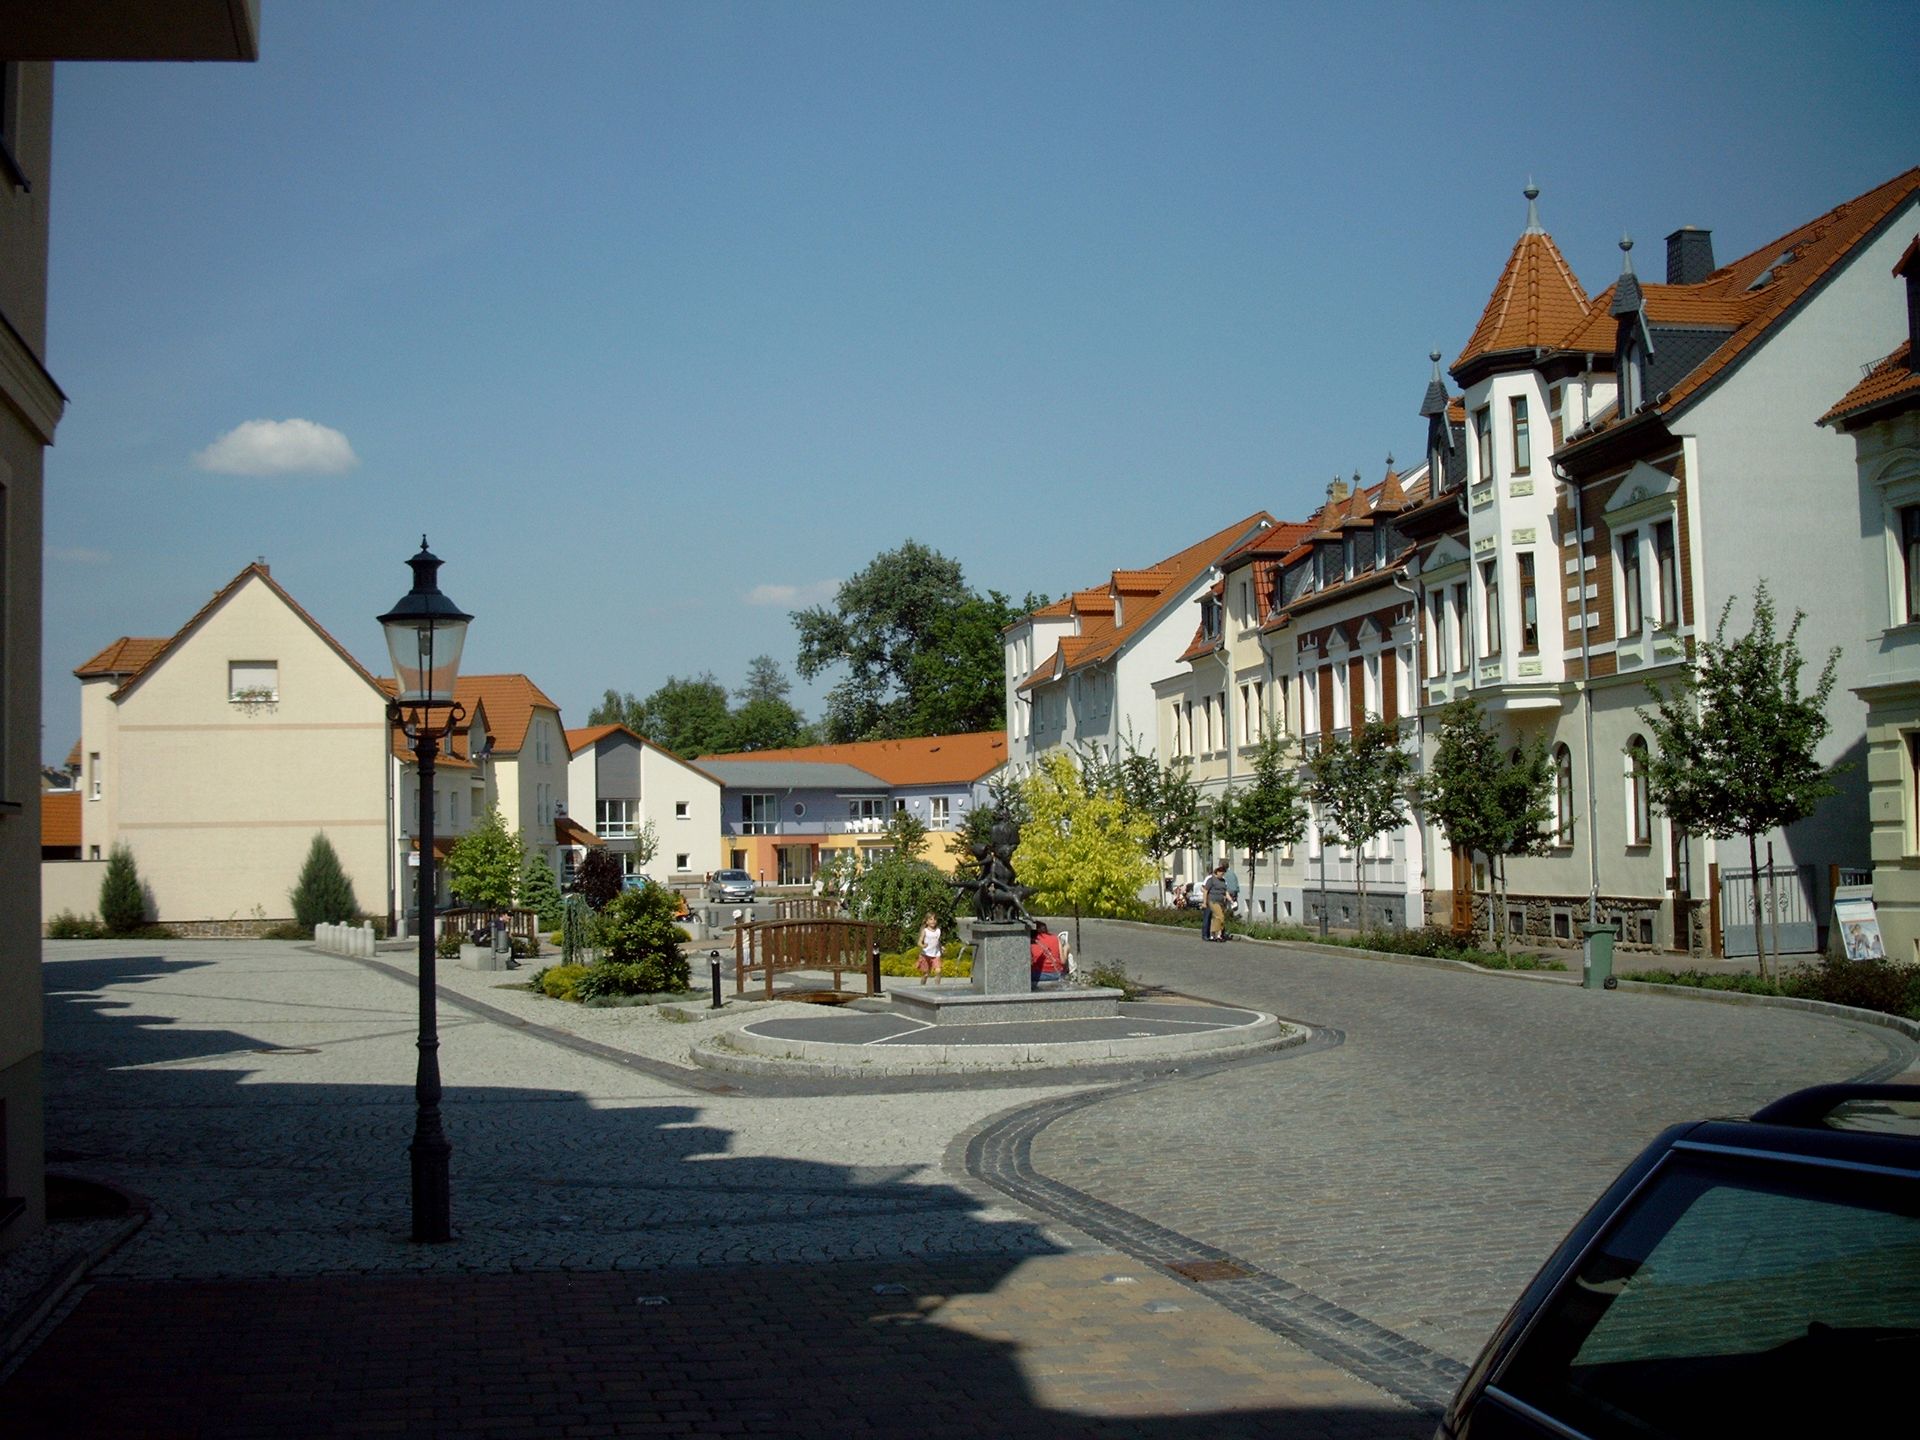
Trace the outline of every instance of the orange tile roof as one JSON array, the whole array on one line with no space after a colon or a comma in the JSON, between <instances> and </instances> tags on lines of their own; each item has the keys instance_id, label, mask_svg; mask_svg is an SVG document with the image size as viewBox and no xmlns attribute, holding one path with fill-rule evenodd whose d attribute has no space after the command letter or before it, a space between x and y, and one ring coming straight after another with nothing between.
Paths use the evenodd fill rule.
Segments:
<instances>
[{"instance_id":1,"label":"orange tile roof","mask_svg":"<svg viewBox=\"0 0 1920 1440\"><path fill-rule=\"evenodd\" d=\"M1555 242L1545 231L1529 227L1516 242L1468 344L1450 368L1455 375L1471 362L1487 355L1552 346L1589 318L1590 301ZM1610 336L1605 349L1612 349Z\"/></svg>"},{"instance_id":2,"label":"orange tile roof","mask_svg":"<svg viewBox=\"0 0 1920 1440\"><path fill-rule=\"evenodd\" d=\"M69 769L76 769L82 764L82 743L77 738L68 754L66 762Z\"/></svg>"},{"instance_id":3,"label":"orange tile roof","mask_svg":"<svg viewBox=\"0 0 1920 1440\"><path fill-rule=\"evenodd\" d=\"M1695 286L1642 285L1652 323L1733 327L1726 341L1656 401L1656 411L1671 414L1724 376L1862 245L1920 195L1920 167L1912 168L1714 271L1706 280ZM1614 286L1594 302L1593 310L1605 314ZM1613 324L1605 326L1608 348L1612 347ZM1604 419L1595 430L1612 428ZM1585 327L1588 335L1598 335L1595 327Z\"/></svg>"},{"instance_id":4,"label":"orange tile roof","mask_svg":"<svg viewBox=\"0 0 1920 1440\"><path fill-rule=\"evenodd\" d=\"M624 733L645 744L644 738L623 724L600 724L587 727L565 730L564 734L570 756L576 755L613 733Z\"/></svg>"},{"instance_id":5,"label":"orange tile roof","mask_svg":"<svg viewBox=\"0 0 1920 1440\"><path fill-rule=\"evenodd\" d=\"M1901 401L1920 404L1920 374L1912 366L1911 343L1910 339L1869 370L1868 374L1847 392L1845 396L1820 418L1820 423L1839 421Z\"/></svg>"},{"instance_id":6,"label":"orange tile roof","mask_svg":"<svg viewBox=\"0 0 1920 1440\"><path fill-rule=\"evenodd\" d=\"M142 669L167 643L166 637L122 637L106 647L73 671L76 677L86 679L132 675Z\"/></svg>"},{"instance_id":7,"label":"orange tile roof","mask_svg":"<svg viewBox=\"0 0 1920 1440\"><path fill-rule=\"evenodd\" d=\"M78 848L82 842L81 794L77 791L43 793L41 800L41 847Z\"/></svg>"},{"instance_id":8,"label":"orange tile roof","mask_svg":"<svg viewBox=\"0 0 1920 1440\"><path fill-rule=\"evenodd\" d=\"M472 715L478 705L484 705L488 729L497 753L515 754L523 747L535 707L546 707L558 714L559 706L523 673L458 676L455 688L456 699Z\"/></svg>"},{"instance_id":9,"label":"orange tile roof","mask_svg":"<svg viewBox=\"0 0 1920 1440\"><path fill-rule=\"evenodd\" d=\"M708 761L802 762L844 764L862 770L893 786L971 783L987 775L1007 759L1005 729L906 739L855 742L702 757Z\"/></svg>"}]
</instances>

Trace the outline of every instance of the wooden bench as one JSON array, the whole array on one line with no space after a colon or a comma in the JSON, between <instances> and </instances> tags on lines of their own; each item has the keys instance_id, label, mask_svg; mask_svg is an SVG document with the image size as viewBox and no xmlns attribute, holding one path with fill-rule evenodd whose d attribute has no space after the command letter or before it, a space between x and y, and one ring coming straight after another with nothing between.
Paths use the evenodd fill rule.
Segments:
<instances>
[{"instance_id":1,"label":"wooden bench","mask_svg":"<svg viewBox=\"0 0 1920 1440\"><path fill-rule=\"evenodd\" d=\"M879 994L878 978L870 964L878 939L879 926L873 922L823 918L777 920L739 925L734 930L736 995L743 994L748 974L757 971L764 976L764 998L774 999L773 980L777 972L806 971L831 971L834 990L840 990L842 972L855 972L863 978L866 994Z\"/></svg>"}]
</instances>

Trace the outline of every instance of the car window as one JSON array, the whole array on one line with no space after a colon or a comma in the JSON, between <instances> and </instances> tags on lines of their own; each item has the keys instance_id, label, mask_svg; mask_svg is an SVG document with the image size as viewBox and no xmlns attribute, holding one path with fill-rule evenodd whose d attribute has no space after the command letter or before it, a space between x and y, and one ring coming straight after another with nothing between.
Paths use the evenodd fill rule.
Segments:
<instances>
[{"instance_id":1,"label":"car window","mask_svg":"<svg viewBox=\"0 0 1920 1440\"><path fill-rule=\"evenodd\" d=\"M1886 1407L1898 1407L1920 1353L1920 1183L1866 1172L1698 1155L1672 1160L1585 1257L1578 1272L1558 1291L1490 1389L1587 1435L1684 1436L1719 1433L1851 1433Z\"/></svg>"}]
</instances>

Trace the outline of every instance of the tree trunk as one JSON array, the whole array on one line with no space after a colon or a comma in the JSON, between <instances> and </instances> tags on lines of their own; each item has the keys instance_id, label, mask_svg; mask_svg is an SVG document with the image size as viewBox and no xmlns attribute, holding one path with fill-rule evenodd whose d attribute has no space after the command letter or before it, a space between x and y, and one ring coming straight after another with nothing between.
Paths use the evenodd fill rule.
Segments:
<instances>
[{"instance_id":1,"label":"tree trunk","mask_svg":"<svg viewBox=\"0 0 1920 1440\"><path fill-rule=\"evenodd\" d=\"M1367 933L1367 919L1365 907L1366 894L1364 846L1354 849L1358 901L1357 933L1363 935Z\"/></svg>"},{"instance_id":2,"label":"tree trunk","mask_svg":"<svg viewBox=\"0 0 1920 1440\"><path fill-rule=\"evenodd\" d=\"M1754 834L1749 833L1747 837L1749 844L1752 904L1757 963L1760 976L1764 979L1769 976L1761 905L1757 855L1757 842Z\"/></svg>"},{"instance_id":3,"label":"tree trunk","mask_svg":"<svg viewBox=\"0 0 1920 1440\"><path fill-rule=\"evenodd\" d=\"M1495 890L1495 868L1498 862L1496 857L1490 850L1487 854L1488 864L1488 947L1490 951L1498 949L1495 927L1496 895Z\"/></svg>"}]
</instances>

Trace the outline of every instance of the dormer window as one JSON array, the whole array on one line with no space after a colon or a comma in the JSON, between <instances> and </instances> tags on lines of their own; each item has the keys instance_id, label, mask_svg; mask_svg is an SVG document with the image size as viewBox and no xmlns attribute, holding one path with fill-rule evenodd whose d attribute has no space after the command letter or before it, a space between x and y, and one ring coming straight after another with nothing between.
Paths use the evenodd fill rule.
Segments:
<instances>
[{"instance_id":1,"label":"dormer window","mask_svg":"<svg viewBox=\"0 0 1920 1440\"><path fill-rule=\"evenodd\" d=\"M1343 578L1352 578L1356 572L1357 566L1357 547L1354 537L1348 535L1343 542L1344 563L1343 568Z\"/></svg>"}]
</instances>

